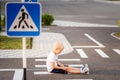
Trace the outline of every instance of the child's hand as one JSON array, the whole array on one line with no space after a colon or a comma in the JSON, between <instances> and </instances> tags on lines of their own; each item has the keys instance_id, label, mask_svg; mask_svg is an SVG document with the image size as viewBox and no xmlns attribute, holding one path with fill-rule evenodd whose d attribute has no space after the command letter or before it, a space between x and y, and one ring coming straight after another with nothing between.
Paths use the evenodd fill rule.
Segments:
<instances>
[{"instance_id":1,"label":"child's hand","mask_svg":"<svg viewBox=\"0 0 120 80\"><path fill-rule=\"evenodd\" d=\"M67 67L63 67L63 70L67 70L69 68Z\"/></svg>"},{"instance_id":2,"label":"child's hand","mask_svg":"<svg viewBox=\"0 0 120 80\"><path fill-rule=\"evenodd\" d=\"M67 67L67 71L71 70L72 68L71 67Z\"/></svg>"}]
</instances>

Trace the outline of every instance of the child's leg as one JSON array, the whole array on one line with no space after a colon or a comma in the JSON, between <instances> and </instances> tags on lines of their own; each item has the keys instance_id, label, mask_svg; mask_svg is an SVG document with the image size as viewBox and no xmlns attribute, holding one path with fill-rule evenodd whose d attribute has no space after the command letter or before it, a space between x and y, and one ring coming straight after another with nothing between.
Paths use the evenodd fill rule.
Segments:
<instances>
[{"instance_id":1,"label":"child's leg","mask_svg":"<svg viewBox=\"0 0 120 80\"><path fill-rule=\"evenodd\" d=\"M80 69L81 68L74 68L68 67L67 71L72 74L78 74L82 73Z\"/></svg>"},{"instance_id":2,"label":"child's leg","mask_svg":"<svg viewBox=\"0 0 120 80\"><path fill-rule=\"evenodd\" d=\"M68 72L71 73L76 74L89 72L89 69L87 64L82 67L84 68L76 68L68 67Z\"/></svg>"}]
</instances>

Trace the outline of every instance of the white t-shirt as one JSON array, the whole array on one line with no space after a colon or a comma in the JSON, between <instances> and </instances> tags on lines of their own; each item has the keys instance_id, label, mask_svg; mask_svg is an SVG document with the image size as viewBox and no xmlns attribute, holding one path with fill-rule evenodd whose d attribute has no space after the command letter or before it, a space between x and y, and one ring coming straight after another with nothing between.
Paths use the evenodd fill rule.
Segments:
<instances>
[{"instance_id":1,"label":"white t-shirt","mask_svg":"<svg viewBox=\"0 0 120 80\"><path fill-rule=\"evenodd\" d=\"M51 65L51 62L54 62L57 67L57 65L58 55L54 55L56 54L53 52L51 52L47 57L46 66L47 64L47 69L50 73L53 69Z\"/></svg>"}]
</instances>

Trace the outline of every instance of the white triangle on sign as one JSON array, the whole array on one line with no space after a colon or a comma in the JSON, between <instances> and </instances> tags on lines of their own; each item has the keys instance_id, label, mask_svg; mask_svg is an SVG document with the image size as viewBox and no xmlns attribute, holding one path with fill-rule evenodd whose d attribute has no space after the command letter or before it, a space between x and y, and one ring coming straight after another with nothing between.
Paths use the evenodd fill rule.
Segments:
<instances>
[{"instance_id":1,"label":"white triangle on sign","mask_svg":"<svg viewBox=\"0 0 120 80\"><path fill-rule=\"evenodd\" d=\"M22 32L21 31L27 32L32 31L38 31L38 29L34 22L33 21L30 15L24 5L23 5L18 13L11 26L9 29L9 31L14 31L18 32L18 31Z\"/></svg>"}]
</instances>

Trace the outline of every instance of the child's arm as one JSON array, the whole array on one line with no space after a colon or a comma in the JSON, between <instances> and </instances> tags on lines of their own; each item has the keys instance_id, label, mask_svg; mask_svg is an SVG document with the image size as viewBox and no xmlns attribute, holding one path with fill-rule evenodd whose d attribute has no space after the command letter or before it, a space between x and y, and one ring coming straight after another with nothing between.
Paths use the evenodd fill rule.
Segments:
<instances>
[{"instance_id":1,"label":"child's arm","mask_svg":"<svg viewBox=\"0 0 120 80\"><path fill-rule=\"evenodd\" d=\"M62 67L66 67L59 61L57 61L58 62L56 63Z\"/></svg>"},{"instance_id":2,"label":"child's arm","mask_svg":"<svg viewBox=\"0 0 120 80\"><path fill-rule=\"evenodd\" d=\"M56 66L54 62L51 62L51 65L53 69L60 69L67 70L67 67L63 66Z\"/></svg>"}]
</instances>

